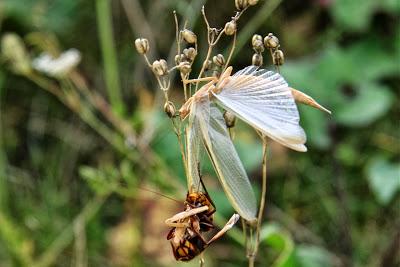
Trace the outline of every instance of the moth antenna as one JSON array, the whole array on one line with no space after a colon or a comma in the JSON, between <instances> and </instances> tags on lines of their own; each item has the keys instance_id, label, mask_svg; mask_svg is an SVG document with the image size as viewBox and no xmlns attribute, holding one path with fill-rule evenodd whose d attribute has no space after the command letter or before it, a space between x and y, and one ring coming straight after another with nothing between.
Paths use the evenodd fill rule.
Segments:
<instances>
[{"instance_id":1,"label":"moth antenna","mask_svg":"<svg viewBox=\"0 0 400 267\"><path fill-rule=\"evenodd\" d=\"M139 186L138 188L142 190L147 191L160 196L164 197L168 199L176 202L180 204L183 202L179 201L178 200L168 196L157 191L156 191L146 188Z\"/></svg>"}]
</instances>

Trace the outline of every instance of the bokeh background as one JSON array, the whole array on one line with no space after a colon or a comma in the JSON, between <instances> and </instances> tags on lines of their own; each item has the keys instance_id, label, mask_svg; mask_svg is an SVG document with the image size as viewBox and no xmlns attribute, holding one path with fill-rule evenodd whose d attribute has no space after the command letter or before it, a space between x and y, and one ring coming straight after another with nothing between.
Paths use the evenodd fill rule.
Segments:
<instances>
[{"instance_id":1,"label":"bokeh background","mask_svg":"<svg viewBox=\"0 0 400 267\"><path fill-rule=\"evenodd\" d=\"M186 192L184 175L177 141L168 118L162 111L163 97L144 61L135 51L133 41L140 35L150 40L150 59L166 58L173 62L175 30L172 11L176 10L182 22L188 17L188 27L198 34L201 56L206 52L205 25L200 16L200 8L204 3L210 23L219 29L233 16L234 0L151 1L127 0L1 0L0 9L0 266L199 266L196 260L186 265L175 263L166 238L168 230L163 221L182 208L180 204L147 190L153 190L183 202ZM398 0L313 0L303 1L261 0L258 5L250 8L239 21L238 49L231 63L236 70L251 63L251 36L255 33L265 36L271 31L279 37L286 61L280 70L293 87L302 90L334 112L331 116L309 107L300 106L301 122L308 135L308 153L298 153L271 142L269 152L267 205L257 266L300 266L305 267L346 266L399 266L400 225L399 102L400 7ZM236 227L205 252L207 266L247 266L240 226ZM259 192L261 171L261 145L254 131L239 122L235 130L235 143L256 191ZM63 78L32 70L32 60L44 52L55 56L72 47L81 52L82 62ZM217 223L221 226L233 211L226 200L210 166L205 165L204 180L217 207ZM169 94L178 103L182 102L182 90L177 80ZM225 52L229 41L224 39L215 52ZM266 52L264 62L265 68L274 69Z\"/></svg>"}]
</instances>

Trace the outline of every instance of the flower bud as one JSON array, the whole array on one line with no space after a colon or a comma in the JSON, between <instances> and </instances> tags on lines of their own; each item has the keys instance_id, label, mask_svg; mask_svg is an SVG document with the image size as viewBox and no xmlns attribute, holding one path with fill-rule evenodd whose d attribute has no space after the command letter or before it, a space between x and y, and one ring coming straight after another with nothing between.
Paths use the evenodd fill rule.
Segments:
<instances>
[{"instance_id":1,"label":"flower bud","mask_svg":"<svg viewBox=\"0 0 400 267\"><path fill-rule=\"evenodd\" d=\"M187 48L183 50L183 54L187 60L188 59L191 63L194 60L197 55L197 51L192 47L188 48Z\"/></svg>"},{"instance_id":2,"label":"flower bud","mask_svg":"<svg viewBox=\"0 0 400 267\"><path fill-rule=\"evenodd\" d=\"M183 62L181 63L180 63L178 67L181 73L186 74L188 74L191 70L191 65L187 62Z\"/></svg>"},{"instance_id":3,"label":"flower bud","mask_svg":"<svg viewBox=\"0 0 400 267\"><path fill-rule=\"evenodd\" d=\"M264 44L266 48L270 49L274 49L278 47L279 47L279 39L271 33L269 33L264 39Z\"/></svg>"},{"instance_id":4,"label":"flower bud","mask_svg":"<svg viewBox=\"0 0 400 267\"><path fill-rule=\"evenodd\" d=\"M153 72L158 76L163 76L167 74L168 72L168 68L167 63L164 59L160 59L153 62L152 67Z\"/></svg>"},{"instance_id":5,"label":"flower bud","mask_svg":"<svg viewBox=\"0 0 400 267\"><path fill-rule=\"evenodd\" d=\"M213 57L213 63L218 66L221 67L223 67L225 63L225 60L223 55L221 54L219 54Z\"/></svg>"},{"instance_id":6,"label":"flower bud","mask_svg":"<svg viewBox=\"0 0 400 267\"><path fill-rule=\"evenodd\" d=\"M171 101L167 101L164 106L164 111L168 116L170 118L174 117L175 113L176 113L176 109L174 105Z\"/></svg>"},{"instance_id":7,"label":"flower bud","mask_svg":"<svg viewBox=\"0 0 400 267\"><path fill-rule=\"evenodd\" d=\"M284 63L284 54L282 50L278 50L274 51L274 52L272 56L273 60L273 64L276 65L283 65Z\"/></svg>"},{"instance_id":8,"label":"flower bud","mask_svg":"<svg viewBox=\"0 0 400 267\"><path fill-rule=\"evenodd\" d=\"M253 53L252 61L252 65L258 66L262 66L263 64L263 56L261 54L257 53L255 53L254 55Z\"/></svg>"},{"instance_id":9,"label":"flower bud","mask_svg":"<svg viewBox=\"0 0 400 267\"><path fill-rule=\"evenodd\" d=\"M149 43L147 39L143 38L137 38L135 41L135 45L136 49L139 54L146 54L148 52L149 48Z\"/></svg>"},{"instance_id":10,"label":"flower bud","mask_svg":"<svg viewBox=\"0 0 400 267\"><path fill-rule=\"evenodd\" d=\"M256 5L259 1L260 0L248 0L248 4L251 6L252 6Z\"/></svg>"},{"instance_id":11,"label":"flower bud","mask_svg":"<svg viewBox=\"0 0 400 267\"><path fill-rule=\"evenodd\" d=\"M223 115L227 128L231 128L235 126L236 118L236 117L233 113L229 111L225 111L223 114Z\"/></svg>"},{"instance_id":12,"label":"flower bud","mask_svg":"<svg viewBox=\"0 0 400 267\"><path fill-rule=\"evenodd\" d=\"M249 4L248 1L249 0L235 0L235 5L237 10L241 11L246 8L247 8Z\"/></svg>"},{"instance_id":13,"label":"flower bud","mask_svg":"<svg viewBox=\"0 0 400 267\"><path fill-rule=\"evenodd\" d=\"M191 31L187 29L186 29L181 32L183 38L187 43L192 44L196 43L197 42L197 38L196 34Z\"/></svg>"},{"instance_id":14,"label":"flower bud","mask_svg":"<svg viewBox=\"0 0 400 267\"><path fill-rule=\"evenodd\" d=\"M225 26L225 34L229 36L234 34L236 31L236 22L232 20L232 21L226 23Z\"/></svg>"}]
</instances>

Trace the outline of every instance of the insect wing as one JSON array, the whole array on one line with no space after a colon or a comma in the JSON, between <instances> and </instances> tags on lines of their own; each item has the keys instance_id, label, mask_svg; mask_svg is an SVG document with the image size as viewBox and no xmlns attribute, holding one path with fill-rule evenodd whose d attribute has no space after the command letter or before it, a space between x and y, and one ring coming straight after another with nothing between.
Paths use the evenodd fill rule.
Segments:
<instances>
[{"instance_id":1,"label":"insect wing","mask_svg":"<svg viewBox=\"0 0 400 267\"><path fill-rule=\"evenodd\" d=\"M192 128L192 133L201 138L210 158L219 179L230 202L237 212L245 219L249 221L254 221L256 217L257 206L255 196L246 173L237 153L231 140L222 115L220 111L215 105L211 105L208 96L198 101L193 102L193 104L189 120Z\"/></svg>"},{"instance_id":2,"label":"insect wing","mask_svg":"<svg viewBox=\"0 0 400 267\"><path fill-rule=\"evenodd\" d=\"M202 142L201 137L202 130L199 128L203 125L208 124L208 120L204 121L209 117L205 116L201 116L202 122L201 124L195 115L191 115L189 122L187 137L188 138L187 143L187 158L188 176L187 178L189 190L190 193L197 192L201 185L201 180L199 168L200 156L200 151ZM209 109L200 112L207 112L209 115ZM194 113L192 109L192 114Z\"/></svg>"},{"instance_id":3,"label":"insect wing","mask_svg":"<svg viewBox=\"0 0 400 267\"><path fill-rule=\"evenodd\" d=\"M230 79L218 93L213 92L213 94L221 105L232 112L240 118L272 139L292 149L303 152L307 150L304 144L306 141L306 136L304 131L299 124L299 113L290 89L287 83L280 74L262 69L258 70L256 66L249 66L239 71L229 78Z\"/></svg>"}]
</instances>

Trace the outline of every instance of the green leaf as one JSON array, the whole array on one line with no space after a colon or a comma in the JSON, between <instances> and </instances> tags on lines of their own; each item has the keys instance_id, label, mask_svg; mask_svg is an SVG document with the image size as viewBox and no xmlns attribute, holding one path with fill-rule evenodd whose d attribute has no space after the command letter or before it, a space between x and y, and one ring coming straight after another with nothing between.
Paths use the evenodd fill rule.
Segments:
<instances>
[{"instance_id":1,"label":"green leaf","mask_svg":"<svg viewBox=\"0 0 400 267\"><path fill-rule=\"evenodd\" d=\"M343 51L342 55L348 62L352 69L348 69L347 81L356 84L361 84L365 81L371 81L388 76L395 76L398 72L398 63L396 59L394 50L388 49L384 46L382 41L378 38L369 38L356 43Z\"/></svg>"},{"instance_id":2,"label":"green leaf","mask_svg":"<svg viewBox=\"0 0 400 267\"><path fill-rule=\"evenodd\" d=\"M301 267L328 267L333 266L332 261L332 256L329 252L322 248L314 246L306 245L300 245L296 247L296 257L297 261Z\"/></svg>"},{"instance_id":3,"label":"green leaf","mask_svg":"<svg viewBox=\"0 0 400 267\"><path fill-rule=\"evenodd\" d=\"M392 200L396 193L400 188L400 163L394 164L390 163L384 159L380 158L377 158L370 163L367 168L367 178L371 189L374 193L377 199L381 204L386 205Z\"/></svg>"},{"instance_id":4,"label":"green leaf","mask_svg":"<svg viewBox=\"0 0 400 267\"><path fill-rule=\"evenodd\" d=\"M260 241L267 244L271 247L275 249L280 252L279 256L275 261L273 265L275 267L289 267L296 266L295 256L294 243L289 233L280 227L276 224L269 223L262 226L260 234Z\"/></svg>"},{"instance_id":5,"label":"green leaf","mask_svg":"<svg viewBox=\"0 0 400 267\"><path fill-rule=\"evenodd\" d=\"M337 109L334 113L334 116L339 123L352 127L357 126L365 126L373 122L384 115L390 108L394 98L387 87L373 83L369 83L359 88L357 95L353 98L344 101Z\"/></svg>"},{"instance_id":6,"label":"green leaf","mask_svg":"<svg viewBox=\"0 0 400 267\"><path fill-rule=\"evenodd\" d=\"M397 13L397 15L400 11L400 5L398 0L383 0L382 2L381 0L382 7L389 12L393 13Z\"/></svg>"},{"instance_id":7,"label":"green leaf","mask_svg":"<svg viewBox=\"0 0 400 267\"><path fill-rule=\"evenodd\" d=\"M378 1L374 0L337 0L333 2L333 6L331 10L334 18L337 23L347 29L359 31L361 30L365 30L369 23L371 17L374 11Z\"/></svg>"}]
</instances>

